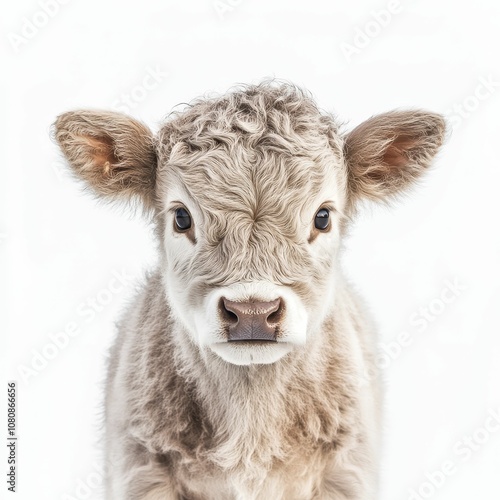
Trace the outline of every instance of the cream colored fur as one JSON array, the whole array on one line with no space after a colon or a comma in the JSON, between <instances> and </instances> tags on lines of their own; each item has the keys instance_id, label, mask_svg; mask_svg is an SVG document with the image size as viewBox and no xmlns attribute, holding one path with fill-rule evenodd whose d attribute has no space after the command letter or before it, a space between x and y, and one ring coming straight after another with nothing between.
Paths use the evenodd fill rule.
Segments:
<instances>
[{"instance_id":1,"label":"cream colored fur","mask_svg":"<svg viewBox=\"0 0 500 500\"><path fill-rule=\"evenodd\" d=\"M131 118L106 112L76 111L59 116L54 134L76 174L101 197L139 200L153 216L159 245L159 264L121 322L118 337L111 352L106 400L107 454L111 467L106 498L118 500L327 500L371 500L376 499L381 397L375 358L376 334L360 303L342 277L340 258L343 236L361 199L387 200L403 191L426 170L443 141L445 127L441 116L423 111L396 111L374 117L348 134L341 134L333 117L321 112L308 94L290 85L267 82L237 89L219 97L199 100L169 117L155 138L144 125ZM234 301L269 301L281 297L286 306L278 343L262 346L228 345L217 312L217 304L223 296ZM193 217L191 236L174 231L174 210L183 205ZM326 205L331 211L330 231L320 232L314 228L315 213Z\"/></svg>"}]
</instances>

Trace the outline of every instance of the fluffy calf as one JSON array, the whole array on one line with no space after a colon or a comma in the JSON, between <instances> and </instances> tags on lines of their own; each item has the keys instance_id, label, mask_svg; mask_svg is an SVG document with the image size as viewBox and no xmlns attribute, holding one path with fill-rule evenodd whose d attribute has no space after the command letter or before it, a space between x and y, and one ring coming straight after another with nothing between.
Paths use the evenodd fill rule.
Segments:
<instances>
[{"instance_id":1,"label":"fluffy calf","mask_svg":"<svg viewBox=\"0 0 500 500\"><path fill-rule=\"evenodd\" d=\"M267 83L238 89L221 97L199 100L169 118L155 137L146 126L129 117L112 112L76 111L60 115L55 126L56 138L75 173L100 197L139 201L153 217L159 246L159 264L122 320L110 360L106 406L108 460L112 467L107 487L108 499L263 500L367 500L376 498L380 395L374 356L375 333L358 300L343 279L339 263L342 237L360 199L385 200L403 191L427 169L443 140L445 126L441 116L423 111L395 111L373 117L345 135L340 133L334 118L320 111L308 94L292 86Z\"/></svg>"}]
</instances>

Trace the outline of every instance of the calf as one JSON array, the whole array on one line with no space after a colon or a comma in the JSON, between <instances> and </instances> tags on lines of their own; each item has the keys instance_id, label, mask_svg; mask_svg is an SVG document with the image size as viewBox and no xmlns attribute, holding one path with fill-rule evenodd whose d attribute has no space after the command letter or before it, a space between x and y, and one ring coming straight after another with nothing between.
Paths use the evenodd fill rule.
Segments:
<instances>
[{"instance_id":1,"label":"calf","mask_svg":"<svg viewBox=\"0 0 500 500\"><path fill-rule=\"evenodd\" d=\"M343 278L339 261L343 235L361 200L387 201L411 185L428 167L443 141L445 124L441 116L423 111L395 111L373 117L345 135L341 133L333 117L320 111L309 95L293 86L268 82L240 88L220 97L199 100L169 117L155 137L143 123L115 112L77 111L61 114L55 125L55 137L74 172L98 195L109 199L139 202L155 221L160 260L119 325L119 334L111 351L106 396L107 458L112 465L107 484L107 499L261 500L368 500L376 498L381 398L375 358L375 333L358 299Z\"/></svg>"}]
</instances>

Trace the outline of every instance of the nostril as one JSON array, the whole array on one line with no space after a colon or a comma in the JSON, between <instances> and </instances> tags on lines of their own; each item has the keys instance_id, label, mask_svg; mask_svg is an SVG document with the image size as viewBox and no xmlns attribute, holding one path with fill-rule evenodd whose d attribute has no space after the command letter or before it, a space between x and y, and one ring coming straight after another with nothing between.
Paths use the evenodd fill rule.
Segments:
<instances>
[{"instance_id":1,"label":"nostril","mask_svg":"<svg viewBox=\"0 0 500 500\"><path fill-rule=\"evenodd\" d=\"M235 325L238 323L239 319L236 313L229 309L226 304L226 300L225 298L221 298L219 302L219 311L223 321L230 326Z\"/></svg>"},{"instance_id":2,"label":"nostril","mask_svg":"<svg viewBox=\"0 0 500 500\"><path fill-rule=\"evenodd\" d=\"M284 308L282 299L277 299L276 309L274 310L267 316L266 321L268 325L276 325L281 321L283 314L283 312Z\"/></svg>"},{"instance_id":3,"label":"nostril","mask_svg":"<svg viewBox=\"0 0 500 500\"><path fill-rule=\"evenodd\" d=\"M226 309L226 316L228 320L232 323L236 324L238 321L238 316L234 313Z\"/></svg>"}]
</instances>

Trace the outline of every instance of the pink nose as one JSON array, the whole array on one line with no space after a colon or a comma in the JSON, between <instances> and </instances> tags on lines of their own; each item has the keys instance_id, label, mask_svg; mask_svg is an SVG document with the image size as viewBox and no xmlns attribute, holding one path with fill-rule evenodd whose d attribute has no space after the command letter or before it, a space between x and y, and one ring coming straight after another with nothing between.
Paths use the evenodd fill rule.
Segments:
<instances>
[{"instance_id":1,"label":"pink nose","mask_svg":"<svg viewBox=\"0 0 500 500\"><path fill-rule=\"evenodd\" d=\"M258 302L254 301L246 302L237 302L231 301L223 297L219 304L220 315L223 323L228 328L228 341L250 341L254 340L265 341L276 341L277 331L282 318L283 306L283 302L281 298L268 302Z\"/></svg>"}]
</instances>

